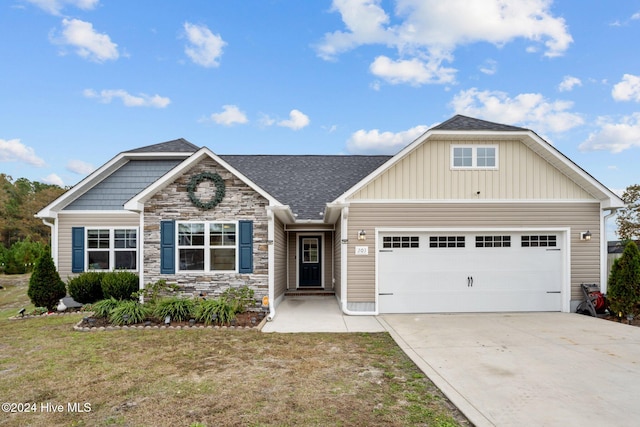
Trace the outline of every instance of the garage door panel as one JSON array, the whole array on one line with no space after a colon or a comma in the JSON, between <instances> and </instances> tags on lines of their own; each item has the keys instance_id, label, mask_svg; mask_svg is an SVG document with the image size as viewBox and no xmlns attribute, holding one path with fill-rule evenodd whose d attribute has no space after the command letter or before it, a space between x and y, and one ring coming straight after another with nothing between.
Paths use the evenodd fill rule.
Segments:
<instances>
[{"instance_id":1,"label":"garage door panel","mask_svg":"<svg viewBox=\"0 0 640 427\"><path fill-rule=\"evenodd\" d=\"M476 238L484 233L464 233L464 247L432 247L436 245L460 244L460 235L443 237L430 233L411 233L411 236L419 235L419 247L383 248L378 253L378 273L379 311L388 313L415 312L480 312L503 311L560 311L562 307L562 275L564 258L558 233L551 235L525 233L509 233L507 237L508 247L477 247ZM485 238L489 242L484 244L492 245L492 238ZM495 239L501 244L502 235Z\"/></svg>"}]
</instances>

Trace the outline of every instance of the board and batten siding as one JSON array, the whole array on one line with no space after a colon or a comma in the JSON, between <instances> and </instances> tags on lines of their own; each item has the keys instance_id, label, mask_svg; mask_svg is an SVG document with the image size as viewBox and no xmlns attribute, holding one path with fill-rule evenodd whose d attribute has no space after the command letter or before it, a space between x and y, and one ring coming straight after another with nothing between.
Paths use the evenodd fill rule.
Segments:
<instances>
[{"instance_id":1,"label":"board and batten siding","mask_svg":"<svg viewBox=\"0 0 640 427\"><path fill-rule=\"evenodd\" d=\"M282 221L275 217L274 230L274 263L273 267L274 271L274 296L276 299L282 295L283 295L287 288L287 236Z\"/></svg>"},{"instance_id":2,"label":"board and batten siding","mask_svg":"<svg viewBox=\"0 0 640 427\"><path fill-rule=\"evenodd\" d=\"M138 214L121 211L122 212L116 214L104 213L87 213L77 214L59 213L58 218L58 271L63 281L66 281L72 274L72 227L107 228L130 227L138 228L140 224Z\"/></svg>"},{"instance_id":3,"label":"board and batten siding","mask_svg":"<svg viewBox=\"0 0 640 427\"><path fill-rule=\"evenodd\" d=\"M590 200L594 197L524 144L517 140L485 141L472 141L430 140L419 146L350 197L349 200L371 200L392 199L415 200L478 199L511 200ZM498 147L498 166L497 170L459 169L451 169L451 145L494 145Z\"/></svg>"},{"instance_id":4,"label":"board and batten siding","mask_svg":"<svg viewBox=\"0 0 640 427\"><path fill-rule=\"evenodd\" d=\"M347 298L350 303L370 303L375 301L375 229L382 227L459 228L510 228L517 229L540 228L563 228L570 227L571 263L571 300L583 300L579 283L600 283L600 206L598 202L482 203L351 203L349 210L348 236L349 242L344 249L348 251ZM369 245L369 256L354 256L355 245ZM580 241L579 233L587 230L592 231L591 241ZM357 241L357 232L362 229L367 232L367 242Z\"/></svg>"}]
</instances>

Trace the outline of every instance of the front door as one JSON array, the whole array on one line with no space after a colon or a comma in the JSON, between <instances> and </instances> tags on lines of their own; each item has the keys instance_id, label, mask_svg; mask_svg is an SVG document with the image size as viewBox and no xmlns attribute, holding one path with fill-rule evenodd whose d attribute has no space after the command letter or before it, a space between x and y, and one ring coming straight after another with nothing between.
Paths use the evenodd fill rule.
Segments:
<instances>
[{"instance_id":1,"label":"front door","mask_svg":"<svg viewBox=\"0 0 640 427\"><path fill-rule=\"evenodd\" d=\"M299 236L299 287L317 287L321 286L321 236Z\"/></svg>"}]
</instances>

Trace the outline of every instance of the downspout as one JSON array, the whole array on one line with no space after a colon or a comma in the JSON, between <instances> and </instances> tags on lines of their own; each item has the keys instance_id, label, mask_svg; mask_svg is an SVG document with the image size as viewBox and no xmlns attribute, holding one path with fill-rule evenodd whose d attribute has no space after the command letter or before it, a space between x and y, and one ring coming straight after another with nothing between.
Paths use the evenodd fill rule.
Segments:
<instances>
[{"instance_id":1,"label":"downspout","mask_svg":"<svg viewBox=\"0 0 640 427\"><path fill-rule=\"evenodd\" d=\"M348 284L347 279L348 265L348 226L349 206L345 204L342 209L341 236L342 241L341 260L341 309L344 314L356 316L363 316L378 315L375 310L371 312L355 311L348 309L347 293Z\"/></svg>"},{"instance_id":2,"label":"downspout","mask_svg":"<svg viewBox=\"0 0 640 427\"><path fill-rule=\"evenodd\" d=\"M48 222L46 218L42 218L43 224L51 228L51 253L55 266L58 271L58 246L57 229L56 222Z\"/></svg>"}]
</instances>

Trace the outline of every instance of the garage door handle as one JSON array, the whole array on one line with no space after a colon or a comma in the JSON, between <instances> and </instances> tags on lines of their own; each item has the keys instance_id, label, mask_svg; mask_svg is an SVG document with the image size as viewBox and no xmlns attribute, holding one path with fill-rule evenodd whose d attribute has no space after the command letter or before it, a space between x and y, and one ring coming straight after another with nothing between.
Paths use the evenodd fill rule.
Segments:
<instances>
[{"instance_id":1,"label":"garage door handle","mask_svg":"<svg viewBox=\"0 0 640 427\"><path fill-rule=\"evenodd\" d=\"M379 250L379 252L382 252L380 253L385 252L393 252L393 250Z\"/></svg>"},{"instance_id":2,"label":"garage door handle","mask_svg":"<svg viewBox=\"0 0 640 427\"><path fill-rule=\"evenodd\" d=\"M550 294L559 294L562 292L560 291L548 291L545 293Z\"/></svg>"},{"instance_id":3,"label":"garage door handle","mask_svg":"<svg viewBox=\"0 0 640 427\"><path fill-rule=\"evenodd\" d=\"M546 251L561 251L561 250L560 248L557 248L553 249L546 249Z\"/></svg>"},{"instance_id":4,"label":"garage door handle","mask_svg":"<svg viewBox=\"0 0 640 427\"><path fill-rule=\"evenodd\" d=\"M395 295L392 293L379 293L380 296L387 295Z\"/></svg>"},{"instance_id":5,"label":"garage door handle","mask_svg":"<svg viewBox=\"0 0 640 427\"><path fill-rule=\"evenodd\" d=\"M472 276L468 276L467 278L468 282L468 287L473 287L473 278Z\"/></svg>"}]
</instances>

